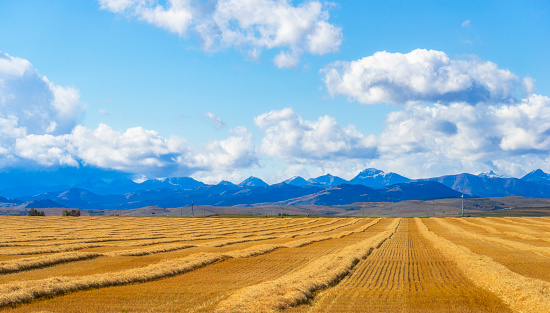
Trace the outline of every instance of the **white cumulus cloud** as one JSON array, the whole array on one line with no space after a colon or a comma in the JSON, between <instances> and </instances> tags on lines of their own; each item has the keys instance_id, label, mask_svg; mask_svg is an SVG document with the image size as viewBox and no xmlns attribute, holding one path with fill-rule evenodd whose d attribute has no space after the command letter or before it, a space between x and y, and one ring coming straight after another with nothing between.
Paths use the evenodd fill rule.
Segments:
<instances>
[{"instance_id":1,"label":"white cumulus cloud","mask_svg":"<svg viewBox=\"0 0 550 313\"><path fill-rule=\"evenodd\" d=\"M141 1L136 8L136 13L140 18L149 23L156 26L181 35L184 35L193 22L193 9L191 6L191 1L183 0L170 0L167 8L159 4L156 4L149 6L150 1Z\"/></svg>"},{"instance_id":2,"label":"white cumulus cloud","mask_svg":"<svg viewBox=\"0 0 550 313\"><path fill-rule=\"evenodd\" d=\"M473 58L465 60L453 60L443 52L433 50L417 49L405 54L400 53L378 52L373 55L352 62L340 61L330 64L321 70L329 95L343 95L354 101L364 104L386 103L399 104L418 101L447 103L454 102L467 102L471 104L482 102L511 102L516 98L517 92L524 90L521 82L517 76L505 69L501 69L494 63ZM533 82L529 80L524 84L531 86Z\"/></svg>"},{"instance_id":3,"label":"white cumulus cloud","mask_svg":"<svg viewBox=\"0 0 550 313\"><path fill-rule=\"evenodd\" d=\"M78 167L79 163L74 158L68 150L70 145L69 141L71 136L65 135L55 136L47 134L43 135L36 135L32 134L27 136L19 138L16 141L15 149L18 156L27 159L32 160L43 166L65 166Z\"/></svg>"},{"instance_id":4,"label":"white cumulus cloud","mask_svg":"<svg viewBox=\"0 0 550 313\"><path fill-rule=\"evenodd\" d=\"M506 151L519 151L526 150L546 154L550 152L550 98L539 95L531 95L529 98L525 99L518 105L508 105L496 108L492 108L491 112L498 123L496 126L502 136L498 146Z\"/></svg>"},{"instance_id":5,"label":"white cumulus cloud","mask_svg":"<svg viewBox=\"0 0 550 313\"><path fill-rule=\"evenodd\" d=\"M255 124L265 133L260 150L267 155L287 160L293 162L302 163L310 161L329 160L352 158L374 158L376 151L374 136L366 136L356 130L353 124L343 128L332 116L322 116L316 121L305 121L290 108L280 110L274 110L255 117Z\"/></svg>"},{"instance_id":6,"label":"white cumulus cloud","mask_svg":"<svg viewBox=\"0 0 550 313\"><path fill-rule=\"evenodd\" d=\"M70 138L71 146L70 152L76 155L84 164L98 166L96 167L115 169L130 172L137 170L145 171L149 168L158 168L160 169L173 166L178 155L186 151L186 144L183 139L176 137L167 139L160 136L157 132L139 127L130 128L122 132L114 130L106 124L100 124L94 131L79 125L73 131Z\"/></svg>"},{"instance_id":7,"label":"white cumulus cloud","mask_svg":"<svg viewBox=\"0 0 550 313\"><path fill-rule=\"evenodd\" d=\"M274 61L275 65L279 68L295 68L298 66L299 62L299 56L296 54L283 51L281 51L274 59Z\"/></svg>"},{"instance_id":8,"label":"white cumulus cloud","mask_svg":"<svg viewBox=\"0 0 550 313\"><path fill-rule=\"evenodd\" d=\"M85 108L79 100L80 96L78 90L70 87L59 86L49 81L45 76L40 76L29 61L0 52L0 118L16 120L18 128L24 129L29 134L62 134L70 131L81 117Z\"/></svg>"},{"instance_id":9,"label":"white cumulus cloud","mask_svg":"<svg viewBox=\"0 0 550 313\"><path fill-rule=\"evenodd\" d=\"M0 74L2 79L11 78L16 78L21 77L28 71L32 70L32 64L27 60L17 57L13 57L6 53L2 53L0 50Z\"/></svg>"},{"instance_id":10,"label":"white cumulus cloud","mask_svg":"<svg viewBox=\"0 0 550 313\"><path fill-rule=\"evenodd\" d=\"M257 60L262 49L279 49L284 50L273 60L278 67L297 67L301 53L309 53L319 55L337 51L342 41L342 28L329 23L328 4L323 4L319 1L307 1L295 6L288 0L219 0L209 3L196 0L169 0L164 3L157 0L99 0L101 9L143 20L151 24L182 36L192 33L200 36L205 51L214 51L232 46L246 52L251 59Z\"/></svg>"},{"instance_id":11,"label":"white cumulus cloud","mask_svg":"<svg viewBox=\"0 0 550 313\"><path fill-rule=\"evenodd\" d=\"M182 162L196 171L204 171L213 172L220 171L229 172L236 169L253 167L258 164L258 158L256 152L252 134L244 127L240 126L232 130L232 136L226 139L217 141L212 141L190 150Z\"/></svg>"},{"instance_id":12,"label":"white cumulus cloud","mask_svg":"<svg viewBox=\"0 0 550 313\"><path fill-rule=\"evenodd\" d=\"M550 143L550 98L539 95L532 95L517 103L482 106L472 106L466 103L454 103L447 105L436 104L432 106L410 105L399 111L390 113L385 122L385 129L377 139L380 156L376 161L380 165L399 170L414 177L423 177L462 172L478 173L492 169L511 176L524 174L532 170L533 166L544 167L549 165Z\"/></svg>"},{"instance_id":13,"label":"white cumulus cloud","mask_svg":"<svg viewBox=\"0 0 550 313\"><path fill-rule=\"evenodd\" d=\"M121 131L115 130L106 124L101 124L95 129L89 129L81 125L76 126L70 134L55 136L49 134L39 135L24 135L16 139L16 143L12 150L15 156L35 162L43 166L92 166L107 169L111 169L153 177L163 177L176 175L188 175L198 172L229 172L244 168L252 167L257 165L257 157L252 136L244 127L238 127L232 131L232 136L220 141L212 141L197 147L190 147L183 138L175 136L164 138L155 131L136 127Z\"/></svg>"}]
</instances>

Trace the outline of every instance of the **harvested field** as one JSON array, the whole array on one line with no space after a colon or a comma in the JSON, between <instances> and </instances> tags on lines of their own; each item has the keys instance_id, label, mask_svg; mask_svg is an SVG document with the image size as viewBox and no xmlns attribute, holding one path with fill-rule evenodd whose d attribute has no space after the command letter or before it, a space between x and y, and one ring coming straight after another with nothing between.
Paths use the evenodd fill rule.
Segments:
<instances>
[{"instance_id":1,"label":"harvested field","mask_svg":"<svg viewBox=\"0 0 550 313\"><path fill-rule=\"evenodd\" d=\"M542 247L535 245L541 241L536 241L503 235L491 234L480 228L466 224L458 219L446 218L448 219L430 219L424 220L425 225L435 234L456 244L464 247L479 255L488 257L520 275L536 279L544 280L550 283L550 257L547 252L549 247ZM476 218L466 220L475 223Z\"/></svg>"},{"instance_id":2,"label":"harvested field","mask_svg":"<svg viewBox=\"0 0 550 313\"><path fill-rule=\"evenodd\" d=\"M0 219L3 226L0 230L0 311L29 312L45 311L58 312L137 312L148 311L171 312L362 312L543 312L546 308L550 290L550 220L542 218L391 219L355 218L265 218L248 219L226 218L161 218L99 217L59 218L8 217ZM487 268L485 276L472 273L471 267ZM492 275L505 283L489 282Z\"/></svg>"},{"instance_id":3,"label":"harvested field","mask_svg":"<svg viewBox=\"0 0 550 313\"><path fill-rule=\"evenodd\" d=\"M292 311L303 312L469 312L509 312L508 308L493 294L476 286L459 271L451 260L444 257L420 234L418 227L412 219L404 219L394 235L386 243L357 265L350 274L335 287L321 292L310 305L299 307Z\"/></svg>"}]
</instances>

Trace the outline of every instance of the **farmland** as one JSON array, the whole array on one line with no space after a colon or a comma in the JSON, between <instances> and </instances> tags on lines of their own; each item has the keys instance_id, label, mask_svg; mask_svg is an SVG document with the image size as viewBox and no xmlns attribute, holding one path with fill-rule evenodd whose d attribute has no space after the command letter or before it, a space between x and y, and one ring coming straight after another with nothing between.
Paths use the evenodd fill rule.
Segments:
<instances>
[{"instance_id":1,"label":"farmland","mask_svg":"<svg viewBox=\"0 0 550 313\"><path fill-rule=\"evenodd\" d=\"M58 312L253 312L289 311L294 312L548 312L550 306L550 217L428 218L184 218L90 217L2 217L0 232L0 311L27 312L47 311Z\"/></svg>"}]
</instances>

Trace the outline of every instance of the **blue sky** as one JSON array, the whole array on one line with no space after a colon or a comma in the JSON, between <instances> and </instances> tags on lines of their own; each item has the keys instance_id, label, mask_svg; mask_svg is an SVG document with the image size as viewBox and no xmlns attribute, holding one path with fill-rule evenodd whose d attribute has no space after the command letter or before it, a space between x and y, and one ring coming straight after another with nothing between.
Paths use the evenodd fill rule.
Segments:
<instances>
[{"instance_id":1,"label":"blue sky","mask_svg":"<svg viewBox=\"0 0 550 313\"><path fill-rule=\"evenodd\" d=\"M94 167L126 171L140 177L190 176L213 183L223 179L238 182L252 174L272 183L297 175L307 178L329 173L349 179L368 166L416 178L464 172L476 173L490 170L517 178L538 167L550 172L550 67L547 54L550 49L550 2L544 1L341 1L337 2L256 0L178 1L105 0L97 1L21 1L0 1L0 164L2 170L71 167Z\"/></svg>"}]
</instances>

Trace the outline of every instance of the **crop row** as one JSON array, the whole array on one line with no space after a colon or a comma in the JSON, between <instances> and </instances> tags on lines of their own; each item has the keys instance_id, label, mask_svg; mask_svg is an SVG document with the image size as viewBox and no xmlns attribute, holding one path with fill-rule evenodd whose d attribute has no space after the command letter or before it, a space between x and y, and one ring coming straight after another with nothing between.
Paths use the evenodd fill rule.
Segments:
<instances>
[{"instance_id":1,"label":"crop row","mask_svg":"<svg viewBox=\"0 0 550 313\"><path fill-rule=\"evenodd\" d=\"M343 278L360 259L367 257L370 253L393 235L401 219L395 219L388 230L355 244L349 245L337 252L320 258L312 262L305 268L282 277L273 281L267 281L237 291L227 299L221 302L217 308L217 312L262 312L278 310L297 305L306 301L317 290L329 287Z\"/></svg>"},{"instance_id":2,"label":"crop row","mask_svg":"<svg viewBox=\"0 0 550 313\"><path fill-rule=\"evenodd\" d=\"M550 312L550 283L542 280L526 277L512 271L501 264L488 257L474 253L469 249L437 235L432 232L424 225L420 219L415 219L423 236L430 241L433 246L450 259L455 260L457 267L471 280L479 286L494 293L498 296L514 310L520 312ZM438 223L443 224L451 230L481 240L490 240L489 236L477 236L474 234L465 232L461 229L445 221L438 219L433 219ZM509 241L504 244L511 244Z\"/></svg>"},{"instance_id":3,"label":"crop row","mask_svg":"<svg viewBox=\"0 0 550 313\"><path fill-rule=\"evenodd\" d=\"M69 230L66 229L66 234L60 231L64 230L63 225L59 225L59 229L54 229L48 230L48 227L38 224L35 229L23 229L18 231L7 229L4 231L10 234L5 236L0 233L0 238L4 238L0 246L4 246L8 245L12 246L16 243L38 245L44 240L46 245L50 242L54 242L59 244L59 242L75 240L79 243L85 242L126 241L131 236L133 240L148 239L157 239L164 238L168 235L171 237L198 237L207 235L215 232L218 236L229 235L240 232L246 229L250 233L266 231L272 229L280 229L292 227L298 227L314 223L323 224L324 220L303 220L287 219L285 220L274 220L277 222L257 222L251 225L239 223L229 222L223 225L215 222L210 225L203 223L198 225L194 225L189 222L180 223L168 222L170 227L157 228L157 223L151 224L144 223L127 227L128 226L121 227L120 223L106 224L107 228L101 227L97 232L93 229L87 229L88 224L86 220L82 221L77 221L78 228L71 224ZM49 223L54 224L58 222L55 218L48 218ZM84 229L86 236L77 234ZM31 234L36 230L41 228L41 230L36 232L39 236ZM11 237L12 240L5 240Z\"/></svg>"},{"instance_id":4,"label":"crop row","mask_svg":"<svg viewBox=\"0 0 550 313\"><path fill-rule=\"evenodd\" d=\"M445 219L434 219L435 222L440 224L451 231L455 233L460 233L460 234L473 239L482 240L486 242L490 242L495 243L499 245L513 249L533 252L534 253L547 256L550 256L550 247L543 247L535 246L530 244L502 238L494 236L484 235L477 232L469 231L465 229L455 225L451 223ZM461 219L458 219L458 221L465 222Z\"/></svg>"},{"instance_id":5,"label":"crop row","mask_svg":"<svg viewBox=\"0 0 550 313\"><path fill-rule=\"evenodd\" d=\"M87 244L67 246L60 246L27 250L17 250L10 253L18 255L23 254L56 253L56 254L39 257L34 257L18 259L4 262L0 262L0 273L8 273L54 265L64 263L84 260L101 256L140 256L173 251L202 246L207 247L220 247L240 243L256 241L261 241L278 238L294 238L313 234L317 235L339 229L343 227L352 225L360 221L356 219L344 223L340 225L330 226L335 223L330 223L328 227L323 228L317 231L308 231L282 235L278 237L270 236L251 237L238 239L227 239L215 241L204 244L193 242L193 244L185 243L178 243L158 245L147 248L134 249L103 253L89 253L63 252L69 250L82 249L101 246ZM311 242L336 238L333 234L332 236L318 236L313 239L307 239L300 241L296 241L298 245L303 245ZM364 231L370 224L356 230L345 233L338 236L346 236L352 233ZM3 251L5 255L11 251Z\"/></svg>"},{"instance_id":6,"label":"crop row","mask_svg":"<svg viewBox=\"0 0 550 313\"><path fill-rule=\"evenodd\" d=\"M499 299L490 293L474 285L457 270L452 260L446 259L425 239L420 234L416 223L410 219L403 219L394 235L365 259L360 261L346 278L336 286L318 294L310 305L298 307L292 311L299 312L418 312L459 311L483 311L506 312L507 306Z\"/></svg>"},{"instance_id":7,"label":"crop row","mask_svg":"<svg viewBox=\"0 0 550 313\"><path fill-rule=\"evenodd\" d=\"M147 281L177 275L228 258L245 258L270 252L282 248L296 248L316 242L342 237L357 232L363 231L369 227L376 224L379 220L375 220L367 225L363 225L353 231L344 231L329 235L320 235L302 239L293 240L284 244L262 244L243 249L234 250L221 253L200 253L181 258L175 258L142 267L125 270L118 272L111 272L104 274L89 275L76 277L57 277L27 281L16 281L0 285L0 305L12 304L42 296L49 296L70 291Z\"/></svg>"}]
</instances>

